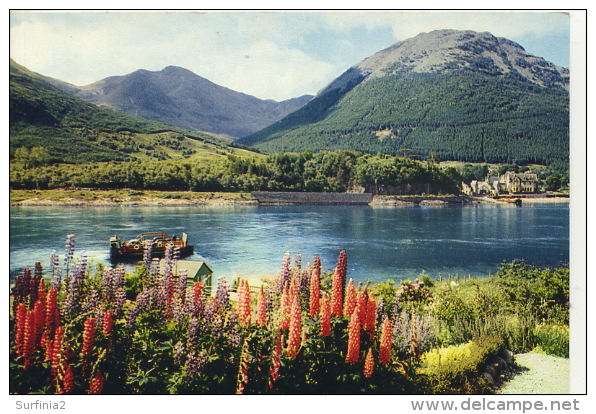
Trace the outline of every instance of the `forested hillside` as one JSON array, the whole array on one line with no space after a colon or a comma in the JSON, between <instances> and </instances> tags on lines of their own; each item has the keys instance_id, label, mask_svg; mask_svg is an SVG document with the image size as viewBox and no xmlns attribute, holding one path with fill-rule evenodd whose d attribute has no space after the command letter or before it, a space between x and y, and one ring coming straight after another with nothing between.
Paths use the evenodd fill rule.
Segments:
<instances>
[{"instance_id":1,"label":"forested hillside","mask_svg":"<svg viewBox=\"0 0 596 414\"><path fill-rule=\"evenodd\" d=\"M546 164L559 170L568 170L569 144L569 95L566 88L569 73L527 53L518 44L483 33L447 31L423 35L383 51L347 71L304 107L267 128L244 139L239 142L270 153L274 152L331 149L347 149L394 154L408 153L427 158L473 162Z\"/></svg>"},{"instance_id":2,"label":"forested hillside","mask_svg":"<svg viewBox=\"0 0 596 414\"><path fill-rule=\"evenodd\" d=\"M205 133L185 130L161 123L127 115L90 104L71 95L50 84L41 77L10 60L10 159L32 166L59 162L78 163L100 161L124 161L137 159L156 160L196 157L242 152L238 149L229 147L229 142Z\"/></svg>"},{"instance_id":3,"label":"forested hillside","mask_svg":"<svg viewBox=\"0 0 596 414\"><path fill-rule=\"evenodd\" d=\"M353 151L332 151L289 153L267 156L241 157L230 155L204 163L189 161L143 161L96 163L73 165L57 164L32 168L23 168L15 165L11 168L10 187L14 189L49 189L69 187L79 187L105 189L128 188L138 190L250 192L259 190L282 191L308 191L343 192L360 186L381 185L404 186L404 191L416 193L420 190L415 186L423 186L424 192L436 194L458 194L460 181L465 178L454 168L441 169L434 165L413 160L382 155L365 154Z\"/></svg>"}]
</instances>

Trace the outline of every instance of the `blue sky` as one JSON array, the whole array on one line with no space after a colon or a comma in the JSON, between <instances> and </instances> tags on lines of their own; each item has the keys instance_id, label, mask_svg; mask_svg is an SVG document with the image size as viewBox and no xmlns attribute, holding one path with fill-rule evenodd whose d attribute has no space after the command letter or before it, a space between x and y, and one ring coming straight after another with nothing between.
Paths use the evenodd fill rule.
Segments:
<instances>
[{"instance_id":1,"label":"blue sky","mask_svg":"<svg viewBox=\"0 0 596 414\"><path fill-rule=\"evenodd\" d=\"M169 65L181 66L220 85L264 99L281 100L306 94L314 94L347 69L382 49L423 32L441 29L488 31L496 36L508 38L520 44L529 52L560 66L569 67L570 41L570 16L560 12L442 12L366 11L263 12L251 11L196 12L84 11L14 11L10 12L10 57L33 71L81 86L89 84L109 76L128 74L138 69L157 71Z\"/></svg>"}]
</instances>

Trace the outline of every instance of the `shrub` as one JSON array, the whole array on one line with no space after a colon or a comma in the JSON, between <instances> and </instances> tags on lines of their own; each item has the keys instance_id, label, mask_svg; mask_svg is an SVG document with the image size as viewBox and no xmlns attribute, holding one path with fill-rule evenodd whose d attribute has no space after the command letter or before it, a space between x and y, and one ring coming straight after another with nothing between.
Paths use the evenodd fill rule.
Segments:
<instances>
[{"instance_id":1,"label":"shrub","mask_svg":"<svg viewBox=\"0 0 596 414\"><path fill-rule=\"evenodd\" d=\"M547 354L565 358L569 358L569 327L562 325L551 325L541 324L536 327L535 333L537 345Z\"/></svg>"},{"instance_id":2,"label":"shrub","mask_svg":"<svg viewBox=\"0 0 596 414\"><path fill-rule=\"evenodd\" d=\"M462 391L479 393L486 392L490 390L479 376L479 372L489 357L497 354L503 345L502 340L497 336L483 336L465 343L432 350L423 354L421 358L422 367L419 371L426 379L428 390L432 393L457 393Z\"/></svg>"},{"instance_id":3,"label":"shrub","mask_svg":"<svg viewBox=\"0 0 596 414\"><path fill-rule=\"evenodd\" d=\"M494 277L495 283L503 287L508 299L506 303L514 310L519 306L529 305L533 307L535 316L540 320L546 320L555 318L565 325L569 322L569 268L553 269L539 269L523 262L515 261L511 263L504 263Z\"/></svg>"}]
</instances>

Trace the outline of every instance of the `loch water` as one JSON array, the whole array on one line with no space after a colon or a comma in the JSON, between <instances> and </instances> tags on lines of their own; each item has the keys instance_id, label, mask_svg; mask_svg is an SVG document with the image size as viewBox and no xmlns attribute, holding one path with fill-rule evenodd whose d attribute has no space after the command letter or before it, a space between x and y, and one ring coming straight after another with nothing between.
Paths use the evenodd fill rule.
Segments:
<instances>
[{"instance_id":1,"label":"loch water","mask_svg":"<svg viewBox=\"0 0 596 414\"><path fill-rule=\"evenodd\" d=\"M364 282L368 280L375 282L417 277L424 271L432 277L483 277L495 273L503 261L522 260L540 267L566 265L569 261L569 204L527 204L522 207L506 204L491 204L393 207L304 205L262 206L225 205L219 206L165 207L10 207L10 279L38 261L47 269L53 249L63 258L65 238L69 234L75 234L75 258L84 252L91 262L109 262L109 238L116 235L125 240L145 231L163 231L171 235L188 234L189 243L195 245L195 254L188 259L208 262L216 278L225 277L231 280L234 276L278 273L285 253L300 255L303 268L312 262L315 255L320 255L324 271L334 269L340 250L346 250L348 261L348 278Z\"/></svg>"}]
</instances>

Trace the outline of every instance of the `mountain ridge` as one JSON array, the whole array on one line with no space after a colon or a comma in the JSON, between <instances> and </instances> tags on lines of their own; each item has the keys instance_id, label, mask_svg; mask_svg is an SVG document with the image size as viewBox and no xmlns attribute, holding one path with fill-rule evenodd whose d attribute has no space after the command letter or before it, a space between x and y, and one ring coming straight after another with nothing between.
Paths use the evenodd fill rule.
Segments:
<instances>
[{"instance_id":1,"label":"mountain ridge","mask_svg":"<svg viewBox=\"0 0 596 414\"><path fill-rule=\"evenodd\" d=\"M365 80L370 80L392 74L422 73L437 72L454 69L454 60L447 59L454 56L454 50L461 53L455 60L460 68L469 67L477 55L490 55L494 63L486 62L485 71L518 72L526 79L542 86L561 86L568 91L569 85L569 70L555 65L542 58L528 54L522 46L508 39L494 36L488 32L461 31L460 30L438 30L427 33L421 33L416 36L394 44L365 59L350 69ZM343 89L344 73L317 94L317 96L335 88Z\"/></svg>"},{"instance_id":2,"label":"mountain ridge","mask_svg":"<svg viewBox=\"0 0 596 414\"><path fill-rule=\"evenodd\" d=\"M78 97L89 102L125 113L170 124L192 130L198 130L229 137L235 139L251 134L273 123L307 103L313 96L307 95L278 102L273 100L265 100L218 85L184 68L170 65L159 71L140 69L126 75L109 77L85 86L77 86L51 78L46 78L49 82Z\"/></svg>"},{"instance_id":3,"label":"mountain ridge","mask_svg":"<svg viewBox=\"0 0 596 414\"><path fill-rule=\"evenodd\" d=\"M555 164L564 169L568 165L569 143L569 71L527 53L521 45L504 38L498 38L487 32L440 30L419 35L394 44L351 67L321 90L308 104L266 128L238 141L266 152L274 152L331 149L349 149L370 152L400 153L403 148L420 156L448 160L491 162L533 162Z\"/></svg>"}]
</instances>

